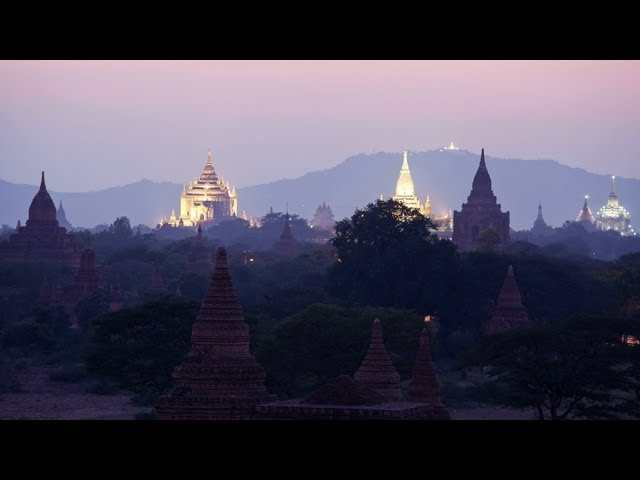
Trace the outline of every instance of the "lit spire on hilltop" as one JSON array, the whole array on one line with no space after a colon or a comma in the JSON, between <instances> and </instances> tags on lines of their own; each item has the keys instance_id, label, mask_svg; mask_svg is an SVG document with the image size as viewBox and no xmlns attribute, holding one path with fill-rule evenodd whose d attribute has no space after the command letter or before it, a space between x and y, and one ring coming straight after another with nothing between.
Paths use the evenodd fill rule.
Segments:
<instances>
[{"instance_id":1,"label":"lit spire on hilltop","mask_svg":"<svg viewBox=\"0 0 640 480\"><path fill-rule=\"evenodd\" d=\"M449 146L443 148L446 150L459 150L459 147L456 146L452 140L449 145Z\"/></svg>"}]
</instances>

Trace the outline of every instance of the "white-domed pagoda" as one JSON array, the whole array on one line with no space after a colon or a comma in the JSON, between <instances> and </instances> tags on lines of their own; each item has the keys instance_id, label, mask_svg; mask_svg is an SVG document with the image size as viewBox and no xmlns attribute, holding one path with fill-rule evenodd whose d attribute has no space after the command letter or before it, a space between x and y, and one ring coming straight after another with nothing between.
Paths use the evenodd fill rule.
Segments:
<instances>
[{"instance_id":1,"label":"white-domed pagoda","mask_svg":"<svg viewBox=\"0 0 640 480\"><path fill-rule=\"evenodd\" d=\"M612 176L612 181L610 194L606 205L600 208L596 215L595 221L599 230L613 230L618 232L623 235L636 235L630 224L630 216L628 211L621 205L616 191L615 176Z\"/></svg>"}]
</instances>

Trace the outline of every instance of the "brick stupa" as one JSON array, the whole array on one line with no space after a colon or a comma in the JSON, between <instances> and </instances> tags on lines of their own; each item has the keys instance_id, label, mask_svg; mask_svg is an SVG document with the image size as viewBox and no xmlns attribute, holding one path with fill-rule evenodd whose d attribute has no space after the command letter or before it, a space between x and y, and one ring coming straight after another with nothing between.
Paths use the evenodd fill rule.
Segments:
<instances>
[{"instance_id":1,"label":"brick stupa","mask_svg":"<svg viewBox=\"0 0 640 480\"><path fill-rule=\"evenodd\" d=\"M87 240L87 246L83 251L80 258L80 267L75 279L74 292L75 299L77 300L98 289L100 285L97 273L95 252L92 247L91 236L89 236Z\"/></svg>"},{"instance_id":2,"label":"brick stupa","mask_svg":"<svg viewBox=\"0 0 640 480\"><path fill-rule=\"evenodd\" d=\"M285 221L281 235L278 241L274 245L274 250L279 253L283 255L295 255L298 248L297 243L293 237L290 225L289 216L288 211L285 217Z\"/></svg>"},{"instance_id":3,"label":"brick stupa","mask_svg":"<svg viewBox=\"0 0 640 480\"><path fill-rule=\"evenodd\" d=\"M378 318L373 321L373 327L370 347L359 369L354 375L355 380L361 384L379 393L388 402L398 401L402 399L402 395L400 387L400 376L394 366L388 354L384 344L381 329L381 324Z\"/></svg>"},{"instance_id":4,"label":"brick stupa","mask_svg":"<svg viewBox=\"0 0 640 480\"><path fill-rule=\"evenodd\" d=\"M249 351L249 330L233 286L227 265L227 253L223 246L218 249L215 268L208 290L192 329L192 345L182 364L175 368L173 375L173 390L168 394L159 398L155 409L161 419L189 420L247 420L253 418L256 405L276 400L275 396L269 394L265 386L265 372Z\"/></svg>"},{"instance_id":5,"label":"brick stupa","mask_svg":"<svg viewBox=\"0 0 640 480\"><path fill-rule=\"evenodd\" d=\"M433 366L430 348L430 337L426 326L421 333L417 356L411 380L408 386L408 400L412 402L429 404L432 408L431 414L431 418L435 420L451 420L449 412L443 405L440 398L440 390L438 381Z\"/></svg>"},{"instance_id":6,"label":"brick stupa","mask_svg":"<svg viewBox=\"0 0 640 480\"><path fill-rule=\"evenodd\" d=\"M163 295L168 293L168 291L164 284L160 271L159 261L155 260L154 269L149 287L147 293L151 295Z\"/></svg>"},{"instance_id":7,"label":"brick stupa","mask_svg":"<svg viewBox=\"0 0 640 480\"><path fill-rule=\"evenodd\" d=\"M521 301L521 297L513 272L512 266L510 264L505 279L490 320L487 324L486 329L486 333L490 334L499 333L515 328L531 326L531 323Z\"/></svg>"},{"instance_id":8,"label":"brick stupa","mask_svg":"<svg viewBox=\"0 0 640 480\"><path fill-rule=\"evenodd\" d=\"M188 270L194 272L210 273L213 268L213 264L211 259L211 255L207 248L205 240L202 233L202 228L200 224L198 227L198 233L193 246L189 259Z\"/></svg>"}]
</instances>

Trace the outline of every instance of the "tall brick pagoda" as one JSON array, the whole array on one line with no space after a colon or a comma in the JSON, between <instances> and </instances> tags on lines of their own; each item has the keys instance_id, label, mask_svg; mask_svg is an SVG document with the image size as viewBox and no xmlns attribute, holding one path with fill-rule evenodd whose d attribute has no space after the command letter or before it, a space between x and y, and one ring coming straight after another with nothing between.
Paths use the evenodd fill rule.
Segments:
<instances>
[{"instance_id":1,"label":"tall brick pagoda","mask_svg":"<svg viewBox=\"0 0 640 480\"><path fill-rule=\"evenodd\" d=\"M439 384L433 367L430 349L430 338L426 326L421 333L416 361L411 380L408 386L408 401L430 403L436 405L441 405Z\"/></svg>"},{"instance_id":2,"label":"tall brick pagoda","mask_svg":"<svg viewBox=\"0 0 640 480\"><path fill-rule=\"evenodd\" d=\"M211 259L211 255L207 248L205 240L202 233L202 228L200 224L198 227L198 233L192 248L189 258L188 269L193 272L198 272L209 273L213 268L213 264Z\"/></svg>"},{"instance_id":3,"label":"tall brick pagoda","mask_svg":"<svg viewBox=\"0 0 640 480\"><path fill-rule=\"evenodd\" d=\"M155 260L154 269L149 287L147 293L151 295L160 295L167 294L168 290L164 284L160 271L159 261Z\"/></svg>"},{"instance_id":4,"label":"tall brick pagoda","mask_svg":"<svg viewBox=\"0 0 640 480\"><path fill-rule=\"evenodd\" d=\"M8 260L29 260L60 262L77 268L79 259L74 236L66 232L65 228L60 227L56 218L57 212L54 204L46 188L44 172L43 170L39 190L34 197L29 208L29 216L25 225L17 228L16 232L10 236L8 245L0 249L0 258Z\"/></svg>"},{"instance_id":5,"label":"tall brick pagoda","mask_svg":"<svg viewBox=\"0 0 640 480\"><path fill-rule=\"evenodd\" d=\"M256 405L276 400L275 396L269 394L265 386L265 372L249 351L250 340L248 327L234 289L227 265L227 254L224 247L219 247L217 254L216 263L207 294L203 301L192 330L192 346L181 364L173 371L173 390L168 394L159 398L156 409L161 419L190 420L246 420L253 418Z\"/></svg>"},{"instance_id":6,"label":"tall brick pagoda","mask_svg":"<svg viewBox=\"0 0 640 480\"><path fill-rule=\"evenodd\" d=\"M521 302L521 296L513 273L513 269L510 264L508 270L491 317L486 327L486 333L491 334L498 333L515 328L532 326L532 324Z\"/></svg>"},{"instance_id":7,"label":"tall brick pagoda","mask_svg":"<svg viewBox=\"0 0 640 480\"><path fill-rule=\"evenodd\" d=\"M388 354L384 344L381 329L381 324L378 318L373 321L373 327L370 347L359 369L354 375L355 380L361 384L377 392L382 395L385 401L390 402L402 400L402 395L400 387L400 376L394 366Z\"/></svg>"},{"instance_id":8,"label":"tall brick pagoda","mask_svg":"<svg viewBox=\"0 0 640 480\"><path fill-rule=\"evenodd\" d=\"M297 251L297 244L292 234L290 224L288 210L285 216L285 221L282 232L280 238L274 245L274 250L284 255L294 255Z\"/></svg>"},{"instance_id":9,"label":"tall brick pagoda","mask_svg":"<svg viewBox=\"0 0 640 480\"><path fill-rule=\"evenodd\" d=\"M95 252L92 247L91 236L89 236L87 240L87 246L83 251L80 258L80 267L75 279L74 293L76 300L96 290L100 287L99 280L97 273Z\"/></svg>"},{"instance_id":10,"label":"tall brick pagoda","mask_svg":"<svg viewBox=\"0 0 640 480\"><path fill-rule=\"evenodd\" d=\"M492 190L491 179L485 163L484 149L482 149L479 166L473 180L472 189L466 203L462 204L461 211L453 211L453 228L452 241L461 250L474 250L476 238L482 231L492 227L498 232L502 244L509 242L509 212L501 212L501 205L497 203L497 199Z\"/></svg>"}]
</instances>

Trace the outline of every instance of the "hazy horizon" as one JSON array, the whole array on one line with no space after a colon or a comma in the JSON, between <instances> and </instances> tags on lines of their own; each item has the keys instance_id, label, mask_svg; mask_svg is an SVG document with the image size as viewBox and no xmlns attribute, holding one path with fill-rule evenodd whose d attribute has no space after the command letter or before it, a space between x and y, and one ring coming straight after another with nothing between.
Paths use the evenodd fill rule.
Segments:
<instances>
[{"instance_id":1,"label":"hazy horizon","mask_svg":"<svg viewBox=\"0 0 640 480\"><path fill-rule=\"evenodd\" d=\"M57 191L84 192L132 183L144 179L185 184L199 174L210 146L216 168L233 186L242 187L296 177L335 166L350 156L376 151L399 152L405 147L415 151L435 150L453 141L461 148L502 158L549 159L590 172L640 178L636 160L640 155L635 126L640 123L640 61L1 61L0 70L0 178L15 183L38 184L41 169L47 171L47 184Z\"/></svg>"}]
</instances>

